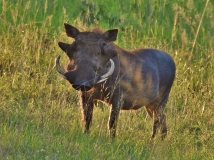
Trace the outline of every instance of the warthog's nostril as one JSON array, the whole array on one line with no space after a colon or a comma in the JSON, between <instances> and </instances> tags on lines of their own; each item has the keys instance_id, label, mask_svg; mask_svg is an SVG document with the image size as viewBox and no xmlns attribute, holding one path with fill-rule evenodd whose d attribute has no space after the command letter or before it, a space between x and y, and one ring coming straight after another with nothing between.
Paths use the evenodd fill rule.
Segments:
<instances>
[{"instance_id":1,"label":"warthog's nostril","mask_svg":"<svg viewBox=\"0 0 214 160\"><path fill-rule=\"evenodd\" d=\"M90 90L92 87L88 85L84 84L81 83L81 84L76 83L72 85L73 88L77 90L86 91Z\"/></svg>"}]
</instances>

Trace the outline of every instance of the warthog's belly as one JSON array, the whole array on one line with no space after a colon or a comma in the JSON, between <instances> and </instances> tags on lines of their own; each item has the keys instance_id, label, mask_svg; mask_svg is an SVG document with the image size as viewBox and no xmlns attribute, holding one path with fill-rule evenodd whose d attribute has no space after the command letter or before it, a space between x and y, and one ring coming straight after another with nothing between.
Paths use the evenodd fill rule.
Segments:
<instances>
[{"instance_id":1,"label":"warthog's belly","mask_svg":"<svg viewBox=\"0 0 214 160\"><path fill-rule=\"evenodd\" d=\"M131 97L133 96L129 96L128 98L128 96L124 98L124 102L122 108L120 109L125 110L136 110L142 107L147 105L153 101L155 100L153 99L149 99L148 97L144 97L136 98L138 99Z\"/></svg>"}]
</instances>

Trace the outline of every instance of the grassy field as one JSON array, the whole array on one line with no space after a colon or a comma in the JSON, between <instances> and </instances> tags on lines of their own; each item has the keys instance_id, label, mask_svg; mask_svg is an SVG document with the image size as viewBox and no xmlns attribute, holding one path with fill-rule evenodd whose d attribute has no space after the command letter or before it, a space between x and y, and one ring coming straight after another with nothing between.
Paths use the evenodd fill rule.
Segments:
<instances>
[{"instance_id":1,"label":"grassy field","mask_svg":"<svg viewBox=\"0 0 214 160\"><path fill-rule=\"evenodd\" d=\"M18 160L29 159L41 160L92 159L136 159L143 160L184 159L189 160L214 159L214 72L214 0L209 0L161 0L111 0L107 1L75 0L70 1L64 0L0 0L0 7L0 159ZM104 29L119 28L119 37L116 43L123 48L132 49L143 47L156 48L168 52L175 60L177 67L176 77L169 100L165 110L169 132L167 138L162 142L158 136L152 144L149 140L153 123L142 108L137 112L121 112L118 127L117 138L113 141L109 138L107 127L109 108L99 103L96 104L92 124L89 135L82 134L82 126L80 120L80 110L78 103L77 92L73 90L71 86L60 77L54 68L54 60L57 55L62 55L62 64L66 64L68 60L56 43L60 41L72 41L65 36L63 25L64 22L70 23L83 31L94 27L100 27Z\"/></svg>"}]
</instances>

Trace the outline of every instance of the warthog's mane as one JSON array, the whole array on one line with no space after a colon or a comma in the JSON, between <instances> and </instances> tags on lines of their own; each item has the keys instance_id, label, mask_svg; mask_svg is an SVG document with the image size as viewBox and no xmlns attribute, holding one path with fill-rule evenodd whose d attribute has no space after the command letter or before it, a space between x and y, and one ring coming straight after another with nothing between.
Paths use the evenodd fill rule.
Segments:
<instances>
[{"instance_id":1,"label":"warthog's mane","mask_svg":"<svg viewBox=\"0 0 214 160\"><path fill-rule=\"evenodd\" d=\"M87 44L91 44L93 45L98 44L99 40L100 39L102 38L105 31L103 29L99 28L94 28L90 30L85 32L81 32L84 34L78 36L79 39L78 40L82 42ZM92 33L94 34L89 34Z\"/></svg>"},{"instance_id":2,"label":"warthog's mane","mask_svg":"<svg viewBox=\"0 0 214 160\"><path fill-rule=\"evenodd\" d=\"M105 32L102 28L93 28L92 27L91 32L94 32L101 35Z\"/></svg>"}]
</instances>

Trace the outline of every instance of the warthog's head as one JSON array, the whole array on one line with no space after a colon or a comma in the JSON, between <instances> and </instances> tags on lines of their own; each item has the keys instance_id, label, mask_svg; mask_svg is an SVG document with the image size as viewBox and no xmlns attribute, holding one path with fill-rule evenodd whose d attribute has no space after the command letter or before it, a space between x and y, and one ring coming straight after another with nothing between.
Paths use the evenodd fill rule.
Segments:
<instances>
[{"instance_id":1,"label":"warthog's head","mask_svg":"<svg viewBox=\"0 0 214 160\"><path fill-rule=\"evenodd\" d=\"M60 48L66 53L70 60L70 62L67 67L67 71L64 71L61 67L59 62L60 56L56 57L56 68L59 73L72 84L73 88L77 90L87 91L91 89L95 84L100 83L108 79L112 74L114 70L114 63L111 58L117 55L117 50L115 46L112 42L116 40L118 31L117 29L110 30L103 32L97 29L92 32L81 32L76 28L68 24L64 24L67 36L74 38L74 42L72 44L68 44L61 42L58 43Z\"/></svg>"}]
</instances>

